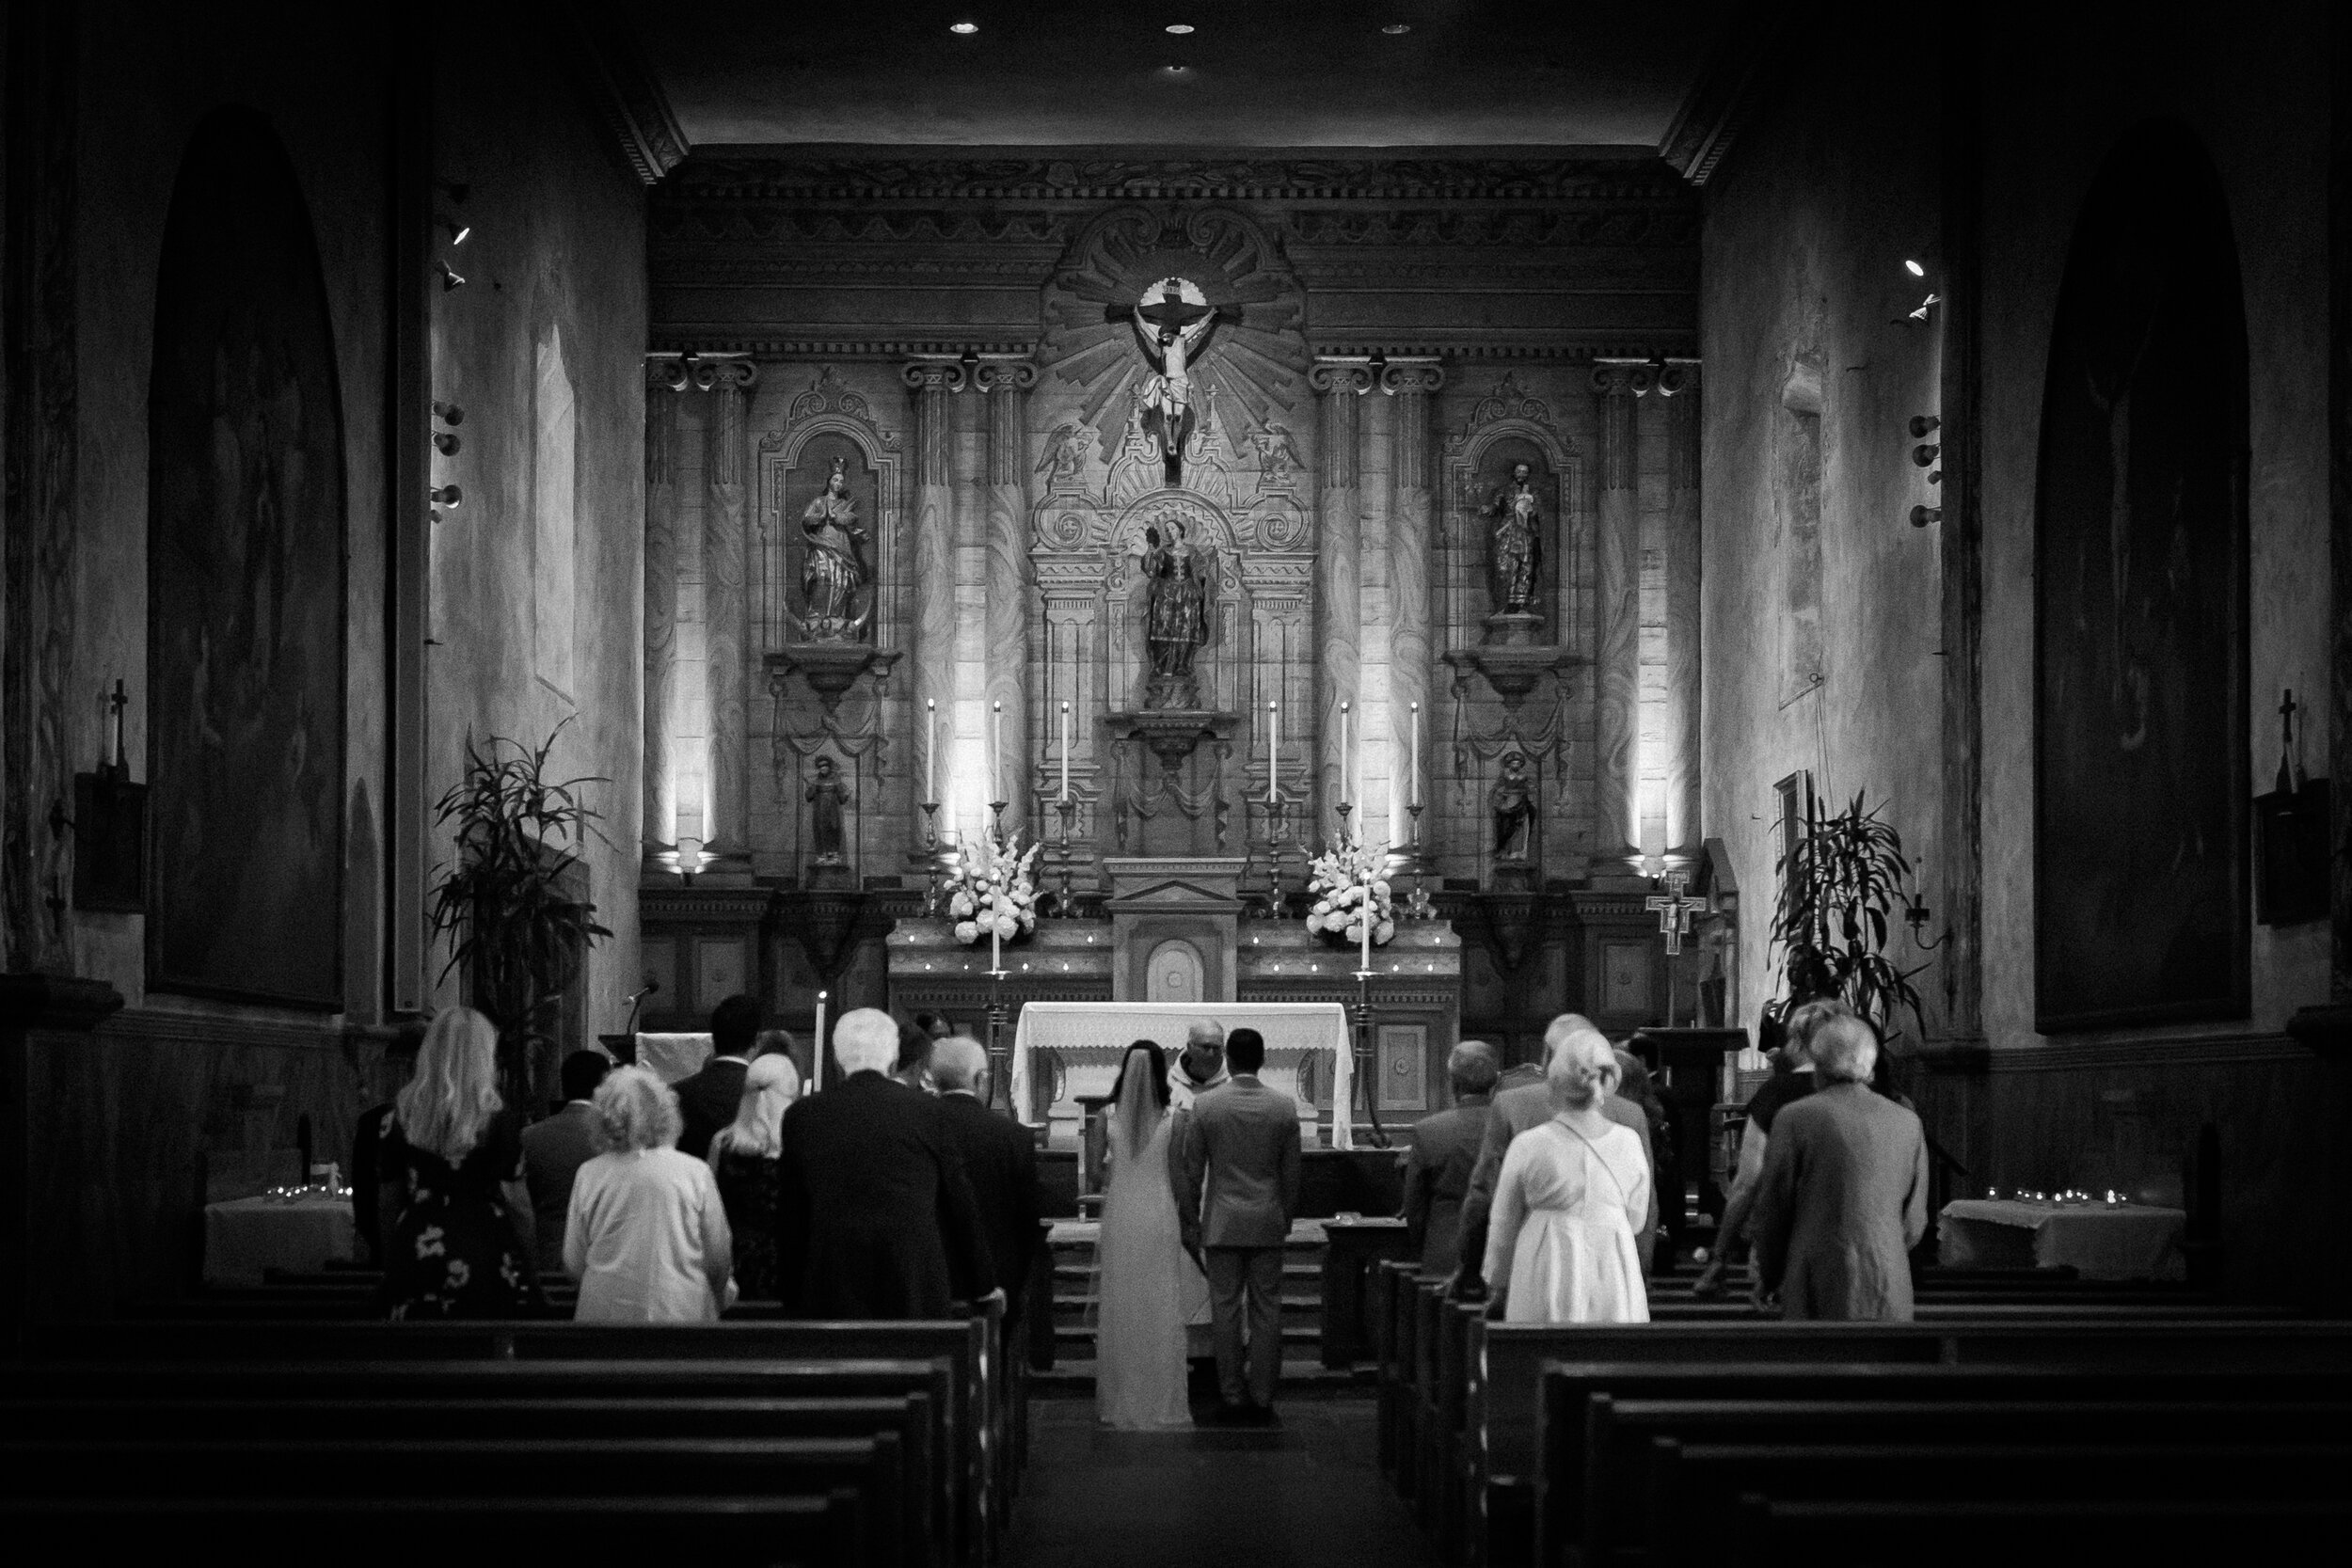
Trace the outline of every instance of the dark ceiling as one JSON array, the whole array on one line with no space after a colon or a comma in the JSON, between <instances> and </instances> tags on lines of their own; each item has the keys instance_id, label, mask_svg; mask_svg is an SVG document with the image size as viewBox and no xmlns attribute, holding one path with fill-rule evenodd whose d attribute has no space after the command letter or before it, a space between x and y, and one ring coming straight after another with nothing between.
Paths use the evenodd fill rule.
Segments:
<instances>
[{"instance_id":1,"label":"dark ceiling","mask_svg":"<svg viewBox=\"0 0 2352 1568\"><path fill-rule=\"evenodd\" d=\"M1648 5L1548 0L977 0L973 3L793 4L776 0L688 0L628 13L688 138L695 147L803 144L953 147L1362 148L1657 147L1704 65L1732 0ZM977 24L969 36L949 31L959 20ZM1193 26L1187 37L1165 32L1170 23Z\"/></svg>"}]
</instances>

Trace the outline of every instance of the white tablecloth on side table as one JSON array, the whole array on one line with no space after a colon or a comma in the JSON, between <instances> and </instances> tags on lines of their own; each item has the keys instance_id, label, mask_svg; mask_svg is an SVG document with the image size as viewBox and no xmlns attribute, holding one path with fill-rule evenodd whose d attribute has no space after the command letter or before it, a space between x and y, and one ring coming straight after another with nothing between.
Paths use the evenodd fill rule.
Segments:
<instances>
[{"instance_id":1,"label":"white tablecloth on side table","mask_svg":"<svg viewBox=\"0 0 2352 1568\"><path fill-rule=\"evenodd\" d=\"M256 1196L211 1203L204 1210L203 1279L210 1286L259 1286L267 1268L315 1273L331 1261L352 1259L356 1245L356 1224L349 1194L339 1196L309 1195L294 1199Z\"/></svg>"},{"instance_id":2,"label":"white tablecloth on side table","mask_svg":"<svg viewBox=\"0 0 2352 1568\"><path fill-rule=\"evenodd\" d=\"M2013 1199L1963 1199L1947 1204L1939 1217L1939 1262L1952 1268L2015 1266L2025 1261L2017 1243L2027 1241L2032 1267L2072 1266L2080 1277L2098 1280L2178 1279L2185 1275L2185 1260L2177 1244L2187 1216L2181 1209L2134 1204L2061 1204Z\"/></svg>"}]
</instances>

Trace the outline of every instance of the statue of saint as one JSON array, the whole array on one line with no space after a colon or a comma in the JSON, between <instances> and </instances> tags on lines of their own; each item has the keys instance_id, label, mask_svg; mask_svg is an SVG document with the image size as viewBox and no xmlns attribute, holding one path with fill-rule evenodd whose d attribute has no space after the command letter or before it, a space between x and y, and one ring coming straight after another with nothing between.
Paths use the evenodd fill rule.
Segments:
<instances>
[{"instance_id":1,"label":"statue of saint","mask_svg":"<svg viewBox=\"0 0 2352 1568\"><path fill-rule=\"evenodd\" d=\"M845 810L850 793L846 784L838 778L836 765L832 756L818 755L814 761L815 780L804 788L804 800L810 807L810 843L815 852L815 864L839 864L844 861Z\"/></svg>"},{"instance_id":2,"label":"statue of saint","mask_svg":"<svg viewBox=\"0 0 2352 1568\"><path fill-rule=\"evenodd\" d=\"M1488 794L1494 831L1494 858L1499 862L1524 863L1531 858L1535 814L1534 782L1527 773L1528 762L1523 752L1512 752L1502 758L1502 774Z\"/></svg>"},{"instance_id":3,"label":"statue of saint","mask_svg":"<svg viewBox=\"0 0 2352 1568\"><path fill-rule=\"evenodd\" d=\"M1211 626L1207 572L1211 557L1187 541L1182 524L1170 521L1165 540L1158 527L1147 528L1143 572L1149 582L1146 639L1154 679L1182 682L1189 689L1196 650L1209 641ZM1191 705L1189 700L1166 705Z\"/></svg>"},{"instance_id":4,"label":"statue of saint","mask_svg":"<svg viewBox=\"0 0 2352 1568\"><path fill-rule=\"evenodd\" d=\"M1197 420L1190 374L1205 353L1220 314L1196 285L1182 277L1170 277L1150 286L1133 310L1132 323L1138 345L1153 372L1141 390L1142 418L1162 456L1166 484L1181 485L1184 455Z\"/></svg>"},{"instance_id":5,"label":"statue of saint","mask_svg":"<svg viewBox=\"0 0 2352 1568\"><path fill-rule=\"evenodd\" d=\"M1491 551L1493 570L1492 594L1498 611L1515 614L1528 612L1534 607L1542 552L1540 506L1531 466L1523 461L1513 464L1509 480L1497 489L1482 512L1494 520Z\"/></svg>"},{"instance_id":6,"label":"statue of saint","mask_svg":"<svg viewBox=\"0 0 2352 1568\"><path fill-rule=\"evenodd\" d=\"M824 491L805 508L801 524L807 547L801 581L807 608L806 622L808 637L818 641L851 641L858 634L862 618L856 602L871 576L862 552L867 535L857 518L855 505L849 494L844 460L835 459Z\"/></svg>"}]
</instances>

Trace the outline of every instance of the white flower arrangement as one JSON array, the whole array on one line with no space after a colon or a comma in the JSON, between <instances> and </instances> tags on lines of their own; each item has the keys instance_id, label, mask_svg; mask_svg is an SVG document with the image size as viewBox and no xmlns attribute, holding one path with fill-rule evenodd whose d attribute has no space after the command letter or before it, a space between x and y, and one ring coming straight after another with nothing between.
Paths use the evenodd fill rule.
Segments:
<instances>
[{"instance_id":1,"label":"white flower arrangement","mask_svg":"<svg viewBox=\"0 0 2352 1568\"><path fill-rule=\"evenodd\" d=\"M1000 941L1010 941L1035 928L1037 890L1030 875L1041 846L1034 843L1024 852L1012 842L1000 842L992 832L984 830L978 841L966 848L960 859L958 876L949 885L948 910L957 941L968 945L988 937L993 929Z\"/></svg>"},{"instance_id":2,"label":"white flower arrangement","mask_svg":"<svg viewBox=\"0 0 2352 1568\"><path fill-rule=\"evenodd\" d=\"M1387 858L1384 847L1376 850L1360 845L1337 844L1311 863L1308 891L1311 903L1304 923L1311 933L1327 933L1355 946L1362 943L1364 920L1371 919L1373 944L1385 946L1395 933L1395 912L1390 884L1383 876Z\"/></svg>"}]
</instances>

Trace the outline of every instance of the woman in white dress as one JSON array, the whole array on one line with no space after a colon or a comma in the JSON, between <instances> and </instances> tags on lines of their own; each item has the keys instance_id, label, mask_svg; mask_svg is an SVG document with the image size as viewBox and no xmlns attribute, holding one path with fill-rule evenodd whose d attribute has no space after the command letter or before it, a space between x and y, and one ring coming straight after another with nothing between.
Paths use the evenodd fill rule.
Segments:
<instances>
[{"instance_id":1,"label":"woman in white dress","mask_svg":"<svg viewBox=\"0 0 2352 1568\"><path fill-rule=\"evenodd\" d=\"M1563 1043L1546 1074L1555 1117L1512 1139L1496 1188L1485 1269L1488 1281L1508 1280L1503 1315L1507 1322L1644 1323L1650 1321L1633 1230L1646 1211L1651 1176L1639 1135L1605 1117L1601 1108L1621 1072L1607 1041L1597 1035L1579 1035Z\"/></svg>"},{"instance_id":2,"label":"woman in white dress","mask_svg":"<svg viewBox=\"0 0 2352 1568\"><path fill-rule=\"evenodd\" d=\"M580 1166L568 1209L564 1252L565 1269L579 1284L575 1321L612 1323L706 1322L715 1320L733 1300L731 1227L710 1164L675 1148L683 1121L676 1094L651 1070L631 1065L610 1072L594 1094L593 1108L597 1139L607 1150Z\"/></svg>"},{"instance_id":3,"label":"woman in white dress","mask_svg":"<svg viewBox=\"0 0 2352 1568\"><path fill-rule=\"evenodd\" d=\"M1114 1092L1108 1132L1110 1175L1098 1242L1097 1402L1099 1421L1117 1430L1152 1431L1190 1426L1181 1275L1185 1265L1166 1156L1170 1130L1165 1055L1153 1042L1138 1041L1127 1051Z\"/></svg>"}]
</instances>

